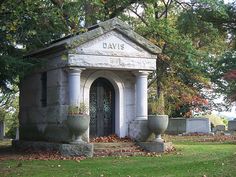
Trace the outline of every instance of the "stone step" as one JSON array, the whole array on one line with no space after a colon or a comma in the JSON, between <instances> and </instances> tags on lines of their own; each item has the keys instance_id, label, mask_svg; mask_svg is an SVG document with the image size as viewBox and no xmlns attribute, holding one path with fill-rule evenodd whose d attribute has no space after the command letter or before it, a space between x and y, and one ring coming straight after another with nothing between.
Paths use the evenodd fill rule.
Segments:
<instances>
[{"instance_id":1,"label":"stone step","mask_svg":"<svg viewBox=\"0 0 236 177\"><path fill-rule=\"evenodd\" d=\"M116 144L102 143L97 143L99 144L94 144L94 149L97 150L109 149L110 150L121 150L125 151L139 149L139 150L142 149L138 146L132 143L133 144L128 144L122 143L124 144L120 144L114 145Z\"/></svg>"},{"instance_id":2,"label":"stone step","mask_svg":"<svg viewBox=\"0 0 236 177\"><path fill-rule=\"evenodd\" d=\"M94 156L127 156L142 155L146 152L141 149L143 148L141 148L133 142L119 142L117 143L93 143L94 145Z\"/></svg>"},{"instance_id":3,"label":"stone step","mask_svg":"<svg viewBox=\"0 0 236 177\"><path fill-rule=\"evenodd\" d=\"M99 148L102 147L100 148L106 147L104 148L115 147L130 147L135 146L137 145L132 142L120 142L112 143L114 142L110 143L92 143L95 145L93 146Z\"/></svg>"},{"instance_id":4,"label":"stone step","mask_svg":"<svg viewBox=\"0 0 236 177\"><path fill-rule=\"evenodd\" d=\"M145 152L94 152L93 156L95 157L108 156L139 156L144 155L147 153Z\"/></svg>"},{"instance_id":5,"label":"stone step","mask_svg":"<svg viewBox=\"0 0 236 177\"><path fill-rule=\"evenodd\" d=\"M106 148L100 149L102 148L98 149L94 149L94 151L99 152L104 152L108 151L113 152L138 152L143 151L143 150L137 147L138 148L118 148L112 149Z\"/></svg>"}]
</instances>

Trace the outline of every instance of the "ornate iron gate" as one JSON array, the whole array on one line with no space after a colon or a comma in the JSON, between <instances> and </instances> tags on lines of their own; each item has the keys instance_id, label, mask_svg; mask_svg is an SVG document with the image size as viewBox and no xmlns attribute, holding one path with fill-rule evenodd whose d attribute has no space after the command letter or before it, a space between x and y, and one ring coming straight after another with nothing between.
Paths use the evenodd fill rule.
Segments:
<instances>
[{"instance_id":1,"label":"ornate iron gate","mask_svg":"<svg viewBox=\"0 0 236 177\"><path fill-rule=\"evenodd\" d=\"M115 122L114 118L115 114L115 93L114 88L110 82L106 79L104 78L98 78L98 79L94 81L91 87L90 92L90 137L105 136L112 134L115 132Z\"/></svg>"}]
</instances>

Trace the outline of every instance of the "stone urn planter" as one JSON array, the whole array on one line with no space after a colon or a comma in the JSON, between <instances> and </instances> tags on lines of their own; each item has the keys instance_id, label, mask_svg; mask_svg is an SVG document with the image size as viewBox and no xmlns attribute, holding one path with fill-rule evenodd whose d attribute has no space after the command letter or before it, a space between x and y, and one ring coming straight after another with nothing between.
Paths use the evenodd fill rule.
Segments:
<instances>
[{"instance_id":1,"label":"stone urn planter","mask_svg":"<svg viewBox=\"0 0 236 177\"><path fill-rule=\"evenodd\" d=\"M164 133L167 128L169 120L168 115L149 115L148 118L148 127L152 133L153 132L155 135L155 140L153 141L157 142L161 142L165 141L161 138L161 134Z\"/></svg>"},{"instance_id":2,"label":"stone urn planter","mask_svg":"<svg viewBox=\"0 0 236 177\"><path fill-rule=\"evenodd\" d=\"M70 107L69 109L67 118L66 123L71 133L75 136L75 140L70 143L75 144L77 144L85 141L82 140L82 135L85 133L89 126L90 120L90 116L86 114L84 113L86 112L81 111L81 106L80 108L76 107Z\"/></svg>"}]
</instances>

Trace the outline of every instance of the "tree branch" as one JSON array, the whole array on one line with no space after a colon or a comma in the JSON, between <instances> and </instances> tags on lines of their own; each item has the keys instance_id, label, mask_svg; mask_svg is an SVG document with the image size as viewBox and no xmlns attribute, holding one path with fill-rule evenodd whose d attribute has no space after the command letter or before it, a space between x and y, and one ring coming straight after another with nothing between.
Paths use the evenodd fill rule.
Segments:
<instances>
[{"instance_id":1,"label":"tree branch","mask_svg":"<svg viewBox=\"0 0 236 177\"><path fill-rule=\"evenodd\" d=\"M147 26L148 26L148 24L144 18L137 13L137 11L132 10L134 9L129 8L127 9L131 11L139 18L140 18L141 21Z\"/></svg>"},{"instance_id":2,"label":"tree branch","mask_svg":"<svg viewBox=\"0 0 236 177\"><path fill-rule=\"evenodd\" d=\"M125 3L119 7L114 10L109 16L109 18L113 18L117 16L119 16L117 15L124 11L127 7L134 3L136 3L140 1L141 0L130 0L126 3Z\"/></svg>"}]
</instances>

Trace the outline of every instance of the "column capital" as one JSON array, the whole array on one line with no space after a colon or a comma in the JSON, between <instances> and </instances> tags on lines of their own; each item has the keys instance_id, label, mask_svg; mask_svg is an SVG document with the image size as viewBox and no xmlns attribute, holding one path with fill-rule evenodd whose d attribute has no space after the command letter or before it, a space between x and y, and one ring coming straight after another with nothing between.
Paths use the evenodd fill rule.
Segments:
<instances>
[{"instance_id":1,"label":"column capital","mask_svg":"<svg viewBox=\"0 0 236 177\"><path fill-rule=\"evenodd\" d=\"M84 69L85 71L85 68L81 68L73 66L68 66L70 67L65 68L65 72L66 71L69 73L79 73L80 74Z\"/></svg>"},{"instance_id":2,"label":"column capital","mask_svg":"<svg viewBox=\"0 0 236 177\"><path fill-rule=\"evenodd\" d=\"M138 71L133 71L133 74L136 76L148 76L150 72L151 71L147 71L137 70Z\"/></svg>"}]
</instances>

